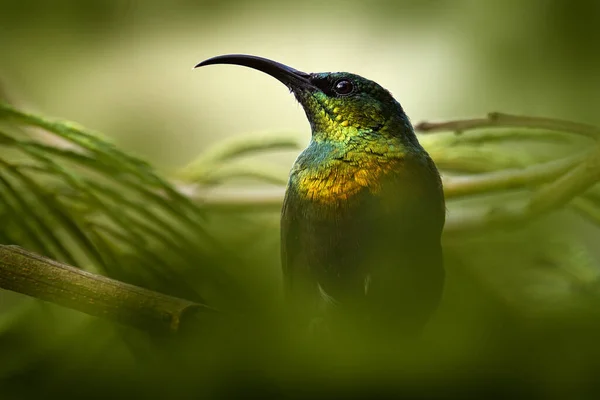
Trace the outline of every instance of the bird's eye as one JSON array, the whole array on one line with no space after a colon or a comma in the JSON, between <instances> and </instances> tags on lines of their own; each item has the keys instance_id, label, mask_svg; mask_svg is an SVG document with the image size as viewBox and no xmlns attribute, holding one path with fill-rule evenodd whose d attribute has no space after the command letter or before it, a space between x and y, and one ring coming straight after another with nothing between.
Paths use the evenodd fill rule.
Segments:
<instances>
[{"instance_id":1,"label":"bird's eye","mask_svg":"<svg viewBox=\"0 0 600 400\"><path fill-rule=\"evenodd\" d=\"M343 79L345 80L340 80L336 82L334 86L334 90L337 94L342 95L347 95L351 93L353 91L354 87L352 83L348 80Z\"/></svg>"}]
</instances>

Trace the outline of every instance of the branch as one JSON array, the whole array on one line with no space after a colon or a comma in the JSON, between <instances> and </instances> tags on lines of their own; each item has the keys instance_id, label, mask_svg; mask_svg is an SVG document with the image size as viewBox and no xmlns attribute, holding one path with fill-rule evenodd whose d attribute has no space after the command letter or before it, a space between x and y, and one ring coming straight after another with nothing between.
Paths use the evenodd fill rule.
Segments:
<instances>
[{"instance_id":1,"label":"branch","mask_svg":"<svg viewBox=\"0 0 600 400\"><path fill-rule=\"evenodd\" d=\"M437 123L433 122L422 122L414 126L416 130L423 133L430 133L444 131L453 131L460 134L468 130L493 127L512 127L523 128L544 129L563 132L579 134L595 140L600 139L600 129L595 126L557 119L513 115L495 112L488 114L487 118L481 118L449 121Z\"/></svg>"},{"instance_id":2,"label":"branch","mask_svg":"<svg viewBox=\"0 0 600 400\"><path fill-rule=\"evenodd\" d=\"M169 296L88 272L52 260L27 251L19 247L0 245L0 288L6 289L48 301L95 316L109 319L145 330L160 332L179 332L183 326L195 321L205 312L215 311L204 305L175 297Z\"/></svg>"}]
</instances>

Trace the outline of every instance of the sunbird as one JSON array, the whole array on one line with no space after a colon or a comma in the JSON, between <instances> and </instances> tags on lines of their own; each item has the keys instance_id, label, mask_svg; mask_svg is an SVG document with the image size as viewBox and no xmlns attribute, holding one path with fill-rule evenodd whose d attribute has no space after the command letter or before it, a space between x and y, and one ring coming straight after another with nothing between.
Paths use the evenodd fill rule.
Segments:
<instances>
[{"instance_id":1,"label":"sunbird","mask_svg":"<svg viewBox=\"0 0 600 400\"><path fill-rule=\"evenodd\" d=\"M297 310L321 313L308 321L331 319L345 322L344 329L368 330L391 335L412 335L420 332L438 307L442 297L445 278L441 238L446 212L442 183L437 167L417 138L412 125L402 107L387 90L375 82L348 72L305 73L266 58L240 54L213 57L195 65L231 64L249 67L270 75L286 85L304 109L312 131L310 143L297 158L291 169L281 212L281 259L286 295Z\"/></svg>"}]
</instances>

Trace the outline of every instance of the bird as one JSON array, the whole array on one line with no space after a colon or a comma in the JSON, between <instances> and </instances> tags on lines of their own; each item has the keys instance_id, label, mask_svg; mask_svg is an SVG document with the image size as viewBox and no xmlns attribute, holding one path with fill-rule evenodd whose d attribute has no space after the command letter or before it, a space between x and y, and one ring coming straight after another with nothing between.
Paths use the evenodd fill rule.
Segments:
<instances>
[{"instance_id":1,"label":"bird","mask_svg":"<svg viewBox=\"0 0 600 400\"><path fill-rule=\"evenodd\" d=\"M444 292L445 276L441 238L446 216L446 209L441 176L433 160L419 142L408 116L390 92L375 82L349 72L305 73L270 59L244 54L214 56L198 64L194 68L217 64L228 64L248 67L270 75L286 85L304 110L312 132L310 143L299 155L291 168L281 211L280 229L282 273L286 297L295 313L310 322L323 321L329 333L332 326L344 331L378 334L382 337L418 337L439 306Z\"/></svg>"}]
</instances>

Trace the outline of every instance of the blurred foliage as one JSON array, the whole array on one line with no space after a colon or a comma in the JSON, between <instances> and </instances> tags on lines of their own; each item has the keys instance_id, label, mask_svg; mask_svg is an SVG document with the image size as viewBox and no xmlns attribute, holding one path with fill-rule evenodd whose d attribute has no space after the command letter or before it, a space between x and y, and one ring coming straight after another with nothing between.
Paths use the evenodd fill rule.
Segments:
<instances>
[{"instance_id":1,"label":"blurred foliage","mask_svg":"<svg viewBox=\"0 0 600 400\"><path fill-rule=\"evenodd\" d=\"M420 135L420 139L443 170L449 192L449 228L444 239L448 281L443 306L420 342L411 346L386 343L312 343L282 325L279 266L278 206L289 165L308 136L279 133L307 131L305 118L279 84L252 72L206 71L203 79L192 78L191 66L205 57L228 52L245 52L270 57L307 71L345 69L372 78L392 90L413 119L479 114L495 109L524 114L545 115L599 124L600 55L592 50L599 39L599 2L554 0L512 1L272 1L147 1L1 0L0 5L0 99L51 115L64 115L112 135L114 141L72 123L51 120L3 105L0 111L0 243L14 243L56 259L144 287L208 303L227 315L221 322L175 338L155 337L5 291L0 292L1 398L123 396L156 398L247 397L254 392L263 398L308 397L378 397L393 389L406 397L479 397L493 393L499 397L596 398L600 317L597 310L599 188L580 193L561 209L504 230L466 224L486 219L498 209L525 201L578 162L593 145L589 140L563 132L513 127ZM163 164L179 170L169 179L155 169ZM249 195L261 184L270 187L267 194ZM506 185L502 172L521 183ZM132 155L133 151L153 161L149 164ZM244 187L236 192L225 192L224 186ZM196 161L178 169L198 153Z\"/></svg>"},{"instance_id":2,"label":"blurred foliage","mask_svg":"<svg viewBox=\"0 0 600 400\"><path fill-rule=\"evenodd\" d=\"M575 199L588 202L591 208L568 206L581 212L583 220L567 210L508 229L467 225L462 228L464 209L491 207L527 197L544 182L559 178L559 172L543 181L524 181L512 187L474 187L449 197L449 221L455 227L445 234L445 249L448 280L444 304L422 339L417 344L387 343L376 338L371 342L311 341L301 332L289 332L279 291L277 203L263 210L260 198L237 196L236 209L227 209L225 197L203 197L207 189L216 189L230 181L284 181L286 176L262 164L254 175L235 168L215 179L214 171L260 152L300 147L298 136L280 134L240 135L208 149L178 175L177 185L162 177L147 163L120 150L101 135L69 122L51 120L4 105L0 106L1 184L2 243L17 244L58 260L148 288L202 302L220 309L224 317L175 337L159 337L3 292L0 332L5 390L18 398L61 392L67 385L76 397L98 392L167 397L176 393L224 397L255 391L265 397L279 398L293 392L300 397L333 394L437 393L441 391L487 390L474 384L497 385L508 393L556 394L560 390L583 393L591 388L591 369L599 357L592 339L600 330L597 302L598 263L575 229L598 210L596 188ZM457 179L486 179L499 172L524 173L535 167L589 152L589 139L561 131L503 127L481 128L458 135L452 132L431 133L420 138L445 173L446 189L450 195ZM223 208L212 207L221 200ZM559 360L569 357L569 365Z\"/></svg>"},{"instance_id":3,"label":"blurred foliage","mask_svg":"<svg viewBox=\"0 0 600 400\"><path fill-rule=\"evenodd\" d=\"M596 0L556 0L504 1L450 0L304 1L300 3L273 0L241 1L219 1L101 0L87 1L1 0L0 21L0 80L18 100L49 115L67 115L72 119L110 134L122 148L144 156L159 167L179 168L207 146L229 136L249 132L276 131L306 132L308 127L303 114L279 83L252 71L225 67L193 72L190 68L201 60L221 53L248 53L268 57L309 72L344 70L357 73L380 83L396 96L413 120L479 115L492 110L531 115L546 115L600 125L595 105L600 101L600 80L594 72L600 68L600 55L590 50L600 37L595 23L600 17ZM296 154L288 151L275 159L287 170Z\"/></svg>"}]
</instances>

